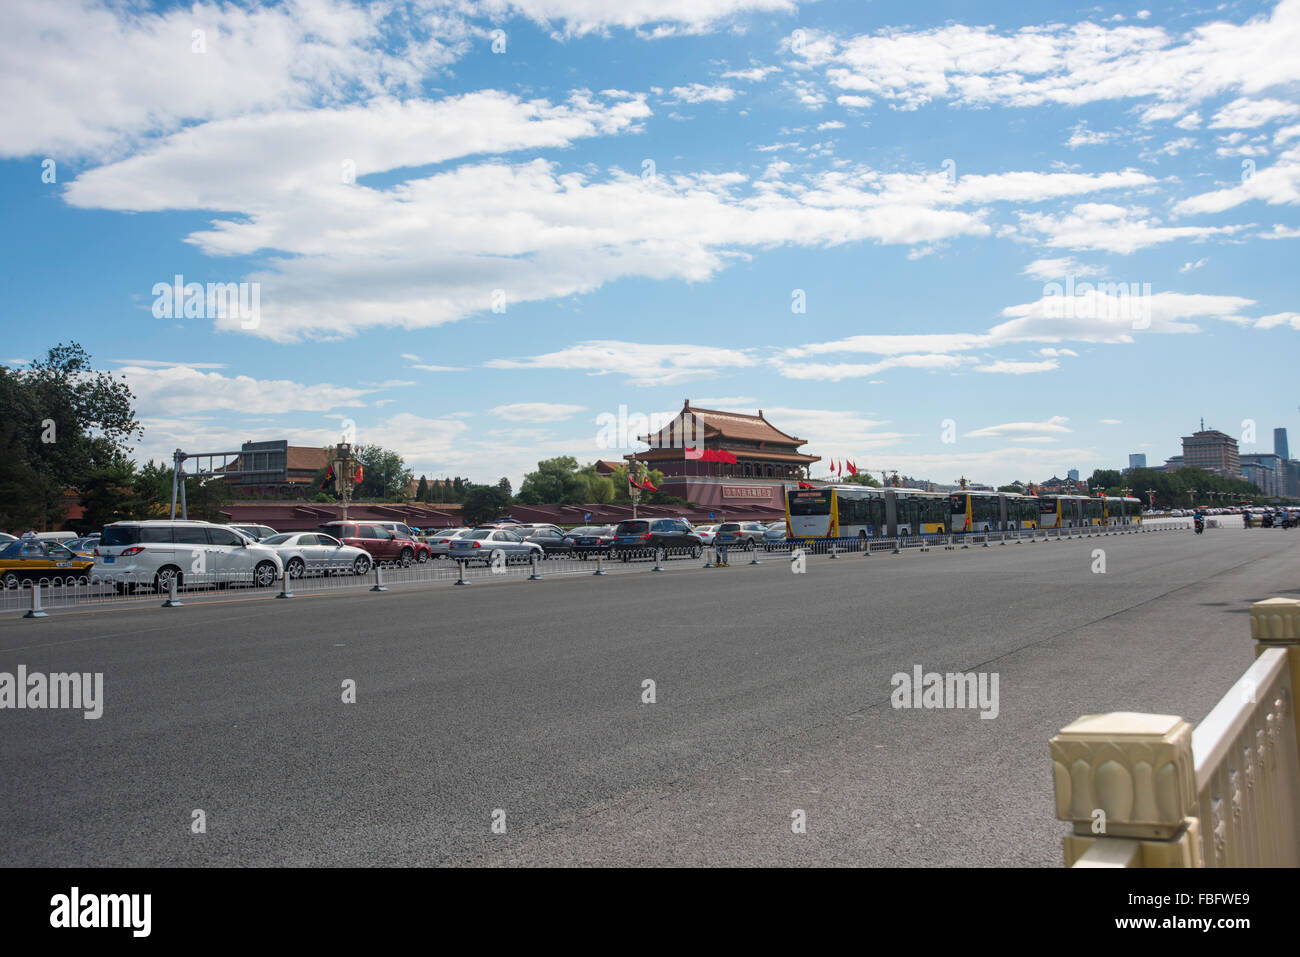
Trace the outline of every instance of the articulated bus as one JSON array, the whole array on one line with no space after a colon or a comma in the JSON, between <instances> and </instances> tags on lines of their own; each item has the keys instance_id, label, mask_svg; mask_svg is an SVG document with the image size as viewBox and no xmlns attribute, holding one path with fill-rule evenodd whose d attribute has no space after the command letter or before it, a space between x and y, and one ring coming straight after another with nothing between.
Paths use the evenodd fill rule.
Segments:
<instances>
[{"instance_id":1,"label":"articulated bus","mask_svg":"<svg viewBox=\"0 0 1300 957\"><path fill-rule=\"evenodd\" d=\"M790 538L892 538L920 534L976 533L1083 527L1089 525L1120 525L1140 523L1141 502L1134 498L1093 498L1077 495L1030 496L1014 493L964 491L949 494L897 488L875 488L852 485L788 490L786 522Z\"/></svg>"}]
</instances>

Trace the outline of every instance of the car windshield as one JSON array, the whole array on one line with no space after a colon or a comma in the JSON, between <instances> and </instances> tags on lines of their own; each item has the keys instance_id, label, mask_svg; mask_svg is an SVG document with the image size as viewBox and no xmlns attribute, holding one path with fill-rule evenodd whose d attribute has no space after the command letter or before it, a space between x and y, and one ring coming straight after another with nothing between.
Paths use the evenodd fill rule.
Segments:
<instances>
[{"instance_id":1,"label":"car windshield","mask_svg":"<svg viewBox=\"0 0 1300 957\"><path fill-rule=\"evenodd\" d=\"M467 539L484 540L488 539L492 533L493 529L475 529L460 537Z\"/></svg>"},{"instance_id":2,"label":"car windshield","mask_svg":"<svg viewBox=\"0 0 1300 957\"><path fill-rule=\"evenodd\" d=\"M649 521L636 520L621 523L617 528L617 534L622 535L640 534L649 531Z\"/></svg>"},{"instance_id":3,"label":"car windshield","mask_svg":"<svg viewBox=\"0 0 1300 957\"><path fill-rule=\"evenodd\" d=\"M285 544L297 536L283 533L271 536L263 540L261 544L272 545Z\"/></svg>"}]
</instances>

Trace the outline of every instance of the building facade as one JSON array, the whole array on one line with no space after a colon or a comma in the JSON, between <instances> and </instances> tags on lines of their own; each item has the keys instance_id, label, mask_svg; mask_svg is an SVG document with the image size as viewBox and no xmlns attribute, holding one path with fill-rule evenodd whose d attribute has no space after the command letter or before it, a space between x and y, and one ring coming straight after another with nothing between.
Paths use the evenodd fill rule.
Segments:
<instances>
[{"instance_id":1,"label":"building facade","mask_svg":"<svg viewBox=\"0 0 1300 957\"><path fill-rule=\"evenodd\" d=\"M1274 440L1274 454L1284 461L1289 460L1289 450L1287 428L1275 428L1273 432Z\"/></svg>"},{"instance_id":2,"label":"building facade","mask_svg":"<svg viewBox=\"0 0 1300 957\"><path fill-rule=\"evenodd\" d=\"M1281 496L1285 494L1286 480L1285 461L1275 454L1265 453L1261 454L1244 454L1240 456L1240 466L1243 477L1258 487L1265 496Z\"/></svg>"},{"instance_id":3,"label":"building facade","mask_svg":"<svg viewBox=\"0 0 1300 957\"><path fill-rule=\"evenodd\" d=\"M1204 429L1182 438L1184 464L1189 467L1201 468L1227 478L1242 478L1241 463L1236 439L1220 431L1211 429Z\"/></svg>"},{"instance_id":4,"label":"building facade","mask_svg":"<svg viewBox=\"0 0 1300 957\"><path fill-rule=\"evenodd\" d=\"M784 507L784 489L810 477L811 466L821 458L799 451L805 440L787 434L766 420L761 409L757 416L692 407L688 398L677 416L657 432L638 438L651 447L624 458L631 462L641 462L664 473L663 492L714 510L740 509L749 506Z\"/></svg>"},{"instance_id":5,"label":"building facade","mask_svg":"<svg viewBox=\"0 0 1300 957\"><path fill-rule=\"evenodd\" d=\"M1129 462L1129 470L1147 468L1147 458L1145 453L1135 453L1128 456Z\"/></svg>"},{"instance_id":6,"label":"building facade","mask_svg":"<svg viewBox=\"0 0 1300 957\"><path fill-rule=\"evenodd\" d=\"M225 481L232 485L231 492L236 497L257 497L271 495L291 494L300 498L310 498L315 494L314 480L319 471L327 466L327 457L324 448L291 446L286 439L260 442L246 442L241 447L240 456L226 467Z\"/></svg>"}]
</instances>

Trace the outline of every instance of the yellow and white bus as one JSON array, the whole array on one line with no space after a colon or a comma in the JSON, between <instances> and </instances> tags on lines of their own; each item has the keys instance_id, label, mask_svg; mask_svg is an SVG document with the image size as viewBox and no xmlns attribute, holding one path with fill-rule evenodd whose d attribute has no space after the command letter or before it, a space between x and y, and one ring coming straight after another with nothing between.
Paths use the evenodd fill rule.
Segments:
<instances>
[{"instance_id":1,"label":"yellow and white bus","mask_svg":"<svg viewBox=\"0 0 1300 957\"><path fill-rule=\"evenodd\" d=\"M947 533L948 503L946 495L911 489L890 488L886 489L849 485L845 486L827 486L811 489L789 489L787 493L787 533L793 538L891 538L922 534Z\"/></svg>"},{"instance_id":2,"label":"yellow and white bus","mask_svg":"<svg viewBox=\"0 0 1300 957\"><path fill-rule=\"evenodd\" d=\"M1030 496L1017 493L962 491L948 494L906 489L837 485L787 491L787 534L793 538L891 538L922 534L962 534L1136 524L1141 521L1141 502L1135 498L1093 498L1081 495Z\"/></svg>"}]
</instances>

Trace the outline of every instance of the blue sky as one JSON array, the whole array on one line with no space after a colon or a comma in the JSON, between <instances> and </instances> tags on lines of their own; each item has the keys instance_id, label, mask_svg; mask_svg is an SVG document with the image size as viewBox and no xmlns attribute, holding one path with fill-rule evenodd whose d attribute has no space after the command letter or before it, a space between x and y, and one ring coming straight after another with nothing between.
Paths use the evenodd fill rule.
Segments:
<instances>
[{"instance_id":1,"label":"blue sky","mask_svg":"<svg viewBox=\"0 0 1300 957\"><path fill-rule=\"evenodd\" d=\"M1132 451L1161 463L1200 420L1242 438L1242 451L1270 451L1275 425L1299 434L1297 256L1300 224L1300 2L1213 5L919 4L776 0L558 0L152 5L41 2L6 3L0 33L0 191L6 296L2 361L13 364L74 338L132 384L146 432L139 459L286 436L296 444L331 444L348 423L358 440L397 448L417 474L519 479L540 457L615 458L637 447L602 447L600 416L671 414L687 396L701 406L759 410L822 456L948 482L960 475L995 483L1124 465ZM155 316L156 287L181 274L185 282L246 283L257 292L257 315Z\"/></svg>"}]
</instances>

